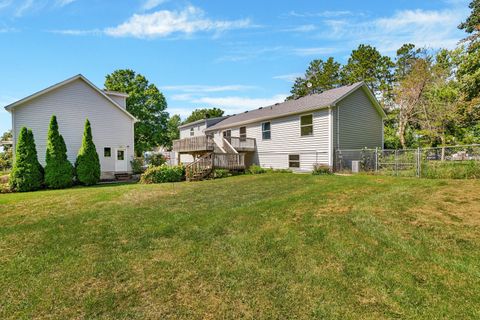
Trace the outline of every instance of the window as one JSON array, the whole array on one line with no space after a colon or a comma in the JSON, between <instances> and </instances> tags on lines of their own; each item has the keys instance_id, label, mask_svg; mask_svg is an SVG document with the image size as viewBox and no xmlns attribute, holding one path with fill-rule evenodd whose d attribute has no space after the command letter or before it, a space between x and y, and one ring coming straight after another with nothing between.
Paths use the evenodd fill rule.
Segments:
<instances>
[{"instance_id":1,"label":"window","mask_svg":"<svg viewBox=\"0 0 480 320\"><path fill-rule=\"evenodd\" d=\"M300 168L300 157L297 153L297 155L289 155L289 167L292 168Z\"/></svg>"},{"instance_id":2,"label":"window","mask_svg":"<svg viewBox=\"0 0 480 320\"><path fill-rule=\"evenodd\" d=\"M117 160L124 160L124 150L117 150Z\"/></svg>"},{"instance_id":3,"label":"window","mask_svg":"<svg viewBox=\"0 0 480 320\"><path fill-rule=\"evenodd\" d=\"M223 137L226 138L230 138L231 136L231 130L226 130L224 131L223 132Z\"/></svg>"},{"instance_id":4,"label":"window","mask_svg":"<svg viewBox=\"0 0 480 320\"><path fill-rule=\"evenodd\" d=\"M309 136L313 135L313 115L309 114L311 115L305 115L300 117L301 135L302 136Z\"/></svg>"},{"instance_id":5,"label":"window","mask_svg":"<svg viewBox=\"0 0 480 320\"><path fill-rule=\"evenodd\" d=\"M246 141L247 134L246 131L246 127L244 126L245 127L240 127L239 130L240 141Z\"/></svg>"},{"instance_id":6,"label":"window","mask_svg":"<svg viewBox=\"0 0 480 320\"><path fill-rule=\"evenodd\" d=\"M269 122L266 122L262 123L262 138L263 140L267 140L271 139L271 123Z\"/></svg>"},{"instance_id":7,"label":"window","mask_svg":"<svg viewBox=\"0 0 480 320\"><path fill-rule=\"evenodd\" d=\"M104 147L104 157L111 157L111 148L109 147Z\"/></svg>"},{"instance_id":8,"label":"window","mask_svg":"<svg viewBox=\"0 0 480 320\"><path fill-rule=\"evenodd\" d=\"M190 130L190 136L194 136L194 129L193 126Z\"/></svg>"}]
</instances>

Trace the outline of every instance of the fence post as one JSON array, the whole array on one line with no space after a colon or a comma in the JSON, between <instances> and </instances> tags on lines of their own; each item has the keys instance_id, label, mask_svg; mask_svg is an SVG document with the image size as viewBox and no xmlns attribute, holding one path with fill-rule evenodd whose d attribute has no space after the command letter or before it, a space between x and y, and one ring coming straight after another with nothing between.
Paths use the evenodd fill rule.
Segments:
<instances>
[{"instance_id":1,"label":"fence post","mask_svg":"<svg viewBox=\"0 0 480 320\"><path fill-rule=\"evenodd\" d=\"M375 173L378 173L378 147L376 147L375 150Z\"/></svg>"},{"instance_id":2,"label":"fence post","mask_svg":"<svg viewBox=\"0 0 480 320\"><path fill-rule=\"evenodd\" d=\"M419 146L418 149L418 178L421 178L421 173L422 157L422 150Z\"/></svg>"},{"instance_id":3,"label":"fence post","mask_svg":"<svg viewBox=\"0 0 480 320\"><path fill-rule=\"evenodd\" d=\"M394 168L395 176L399 175L398 174L397 167L397 163L398 159L397 158L398 154L398 150L395 150L394 153Z\"/></svg>"}]
</instances>

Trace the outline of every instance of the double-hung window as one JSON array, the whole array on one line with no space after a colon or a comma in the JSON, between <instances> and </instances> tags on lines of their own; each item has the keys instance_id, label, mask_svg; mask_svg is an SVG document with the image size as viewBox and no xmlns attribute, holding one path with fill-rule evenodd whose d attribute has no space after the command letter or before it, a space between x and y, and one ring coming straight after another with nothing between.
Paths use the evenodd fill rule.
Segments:
<instances>
[{"instance_id":1,"label":"double-hung window","mask_svg":"<svg viewBox=\"0 0 480 320\"><path fill-rule=\"evenodd\" d=\"M246 141L247 135L246 131L246 127L244 126L239 128L239 133L240 141Z\"/></svg>"},{"instance_id":2,"label":"double-hung window","mask_svg":"<svg viewBox=\"0 0 480 320\"><path fill-rule=\"evenodd\" d=\"M262 140L267 140L271 139L271 123L269 122L265 122L263 123L262 124Z\"/></svg>"},{"instance_id":3,"label":"double-hung window","mask_svg":"<svg viewBox=\"0 0 480 320\"><path fill-rule=\"evenodd\" d=\"M313 115L311 114L309 115L304 115L300 117L300 126L301 136L312 136L313 134Z\"/></svg>"},{"instance_id":4,"label":"double-hung window","mask_svg":"<svg viewBox=\"0 0 480 320\"><path fill-rule=\"evenodd\" d=\"M111 157L111 148L109 147L104 147L104 157L106 158Z\"/></svg>"}]
</instances>

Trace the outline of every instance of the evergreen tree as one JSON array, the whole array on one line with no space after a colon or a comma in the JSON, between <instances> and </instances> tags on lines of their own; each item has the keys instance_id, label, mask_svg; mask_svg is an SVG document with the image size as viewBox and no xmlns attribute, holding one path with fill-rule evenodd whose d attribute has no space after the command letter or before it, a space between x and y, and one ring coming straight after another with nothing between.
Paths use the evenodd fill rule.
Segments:
<instances>
[{"instance_id":1,"label":"evergreen tree","mask_svg":"<svg viewBox=\"0 0 480 320\"><path fill-rule=\"evenodd\" d=\"M93 141L90 123L88 118L85 123L84 136L83 134L82 145L80 149L75 163L76 175L77 179L81 184L88 185L92 185L97 183L100 179L100 164L98 155Z\"/></svg>"},{"instance_id":2,"label":"evergreen tree","mask_svg":"<svg viewBox=\"0 0 480 320\"><path fill-rule=\"evenodd\" d=\"M73 167L67 158L67 149L63 138L59 132L57 120L55 114L51 118L47 141L46 155L45 178L45 185L49 188L56 189L70 187L73 183Z\"/></svg>"},{"instance_id":3,"label":"evergreen tree","mask_svg":"<svg viewBox=\"0 0 480 320\"><path fill-rule=\"evenodd\" d=\"M25 127L23 127L20 132L16 148L15 160L9 182L12 190L21 192L37 190L40 189L43 183L43 169L38 160L36 148L34 140L33 132Z\"/></svg>"}]
</instances>

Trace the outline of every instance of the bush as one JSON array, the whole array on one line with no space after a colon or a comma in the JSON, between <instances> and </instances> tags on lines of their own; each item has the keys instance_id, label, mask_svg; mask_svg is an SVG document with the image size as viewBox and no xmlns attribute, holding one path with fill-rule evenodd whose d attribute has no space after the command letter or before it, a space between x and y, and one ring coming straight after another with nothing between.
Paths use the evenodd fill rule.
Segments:
<instances>
[{"instance_id":1,"label":"bush","mask_svg":"<svg viewBox=\"0 0 480 320\"><path fill-rule=\"evenodd\" d=\"M262 174L267 172L266 169L263 168L257 165L251 165L248 170L249 173L252 174Z\"/></svg>"},{"instance_id":2,"label":"bush","mask_svg":"<svg viewBox=\"0 0 480 320\"><path fill-rule=\"evenodd\" d=\"M151 166L141 175L140 182L147 184L155 183L178 182L185 180L185 168L182 166L169 166L165 164L159 166Z\"/></svg>"},{"instance_id":3,"label":"bush","mask_svg":"<svg viewBox=\"0 0 480 320\"><path fill-rule=\"evenodd\" d=\"M293 171L289 169L277 169L269 168L271 169L266 169L266 172L269 173L292 173Z\"/></svg>"},{"instance_id":4,"label":"bush","mask_svg":"<svg viewBox=\"0 0 480 320\"><path fill-rule=\"evenodd\" d=\"M232 175L229 170L223 169L215 169L214 172L214 178L217 179L224 178L228 177Z\"/></svg>"},{"instance_id":5,"label":"bush","mask_svg":"<svg viewBox=\"0 0 480 320\"><path fill-rule=\"evenodd\" d=\"M11 191L10 187L8 183L0 183L0 193L10 193Z\"/></svg>"},{"instance_id":6,"label":"bush","mask_svg":"<svg viewBox=\"0 0 480 320\"><path fill-rule=\"evenodd\" d=\"M132 170L134 174L140 174L144 172L144 159L141 157L136 157L130 162L131 164Z\"/></svg>"},{"instance_id":7,"label":"bush","mask_svg":"<svg viewBox=\"0 0 480 320\"><path fill-rule=\"evenodd\" d=\"M92 136L90 123L88 118L85 123L85 128L83 137L82 141L82 145L80 149L75 163L76 175L78 182L85 185L93 185L97 183L100 179L100 164L98 155L93 140Z\"/></svg>"},{"instance_id":8,"label":"bush","mask_svg":"<svg viewBox=\"0 0 480 320\"><path fill-rule=\"evenodd\" d=\"M421 173L422 177L434 179L480 179L480 162L472 160L468 161L432 161L422 164L422 168Z\"/></svg>"},{"instance_id":9,"label":"bush","mask_svg":"<svg viewBox=\"0 0 480 320\"><path fill-rule=\"evenodd\" d=\"M166 159L164 155L160 153L152 153L152 154L148 156L147 161L148 165L153 166L161 166L166 163Z\"/></svg>"},{"instance_id":10,"label":"bush","mask_svg":"<svg viewBox=\"0 0 480 320\"><path fill-rule=\"evenodd\" d=\"M16 154L15 161L9 181L11 190L23 192L37 190L41 188L43 183L43 177L44 171L38 160L36 148L34 140L33 132L25 127L23 127L20 132L16 149Z\"/></svg>"},{"instance_id":11,"label":"bush","mask_svg":"<svg viewBox=\"0 0 480 320\"><path fill-rule=\"evenodd\" d=\"M13 158L11 149L9 149L2 152L0 152L0 171L7 171L11 169L12 167L12 160Z\"/></svg>"},{"instance_id":12,"label":"bush","mask_svg":"<svg viewBox=\"0 0 480 320\"><path fill-rule=\"evenodd\" d=\"M68 160L66 152L67 152L66 146L63 137L59 133L57 120L55 114L51 118L47 141L46 155L45 178L45 183L46 187L54 189L65 188L71 186L73 182L74 173L72 164Z\"/></svg>"},{"instance_id":13,"label":"bush","mask_svg":"<svg viewBox=\"0 0 480 320\"><path fill-rule=\"evenodd\" d=\"M333 174L331 167L327 165L323 164L314 164L314 167L312 173L314 175L328 175Z\"/></svg>"}]
</instances>

